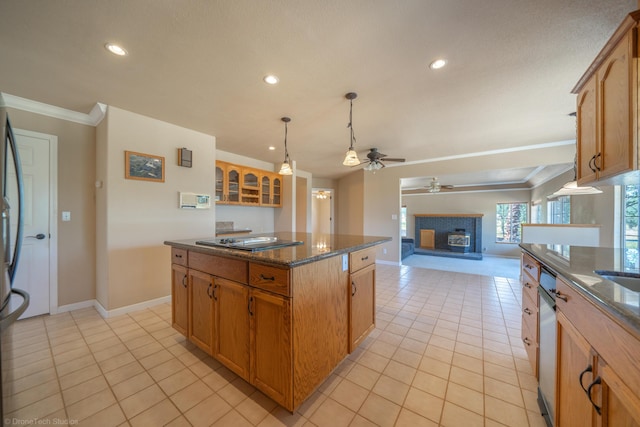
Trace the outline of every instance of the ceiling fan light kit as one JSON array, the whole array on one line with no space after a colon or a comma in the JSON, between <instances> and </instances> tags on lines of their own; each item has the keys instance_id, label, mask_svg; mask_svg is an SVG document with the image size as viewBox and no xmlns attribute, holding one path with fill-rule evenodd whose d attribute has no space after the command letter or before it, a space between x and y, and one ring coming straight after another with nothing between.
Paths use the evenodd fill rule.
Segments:
<instances>
[{"instance_id":1,"label":"ceiling fan light kit","mask_svg":"<svg viewBox=\"0 0 640 427\"><path fill-rule=\"evenodd\" d=\"M342 165L349 166L355 166L360 164L357 154L354 149L355 138L353 129L352 120L352 112L353 100L357 98L357 93L353 92L349 92L344 97L350 101L350 107L348 128L350 129L350 145Z\"/></svg>"},{"instance_id":2,"label":"ceiling fan light kit","mask_svg":"<svg viewBox=\"0 0 640 427\"><path fill-rule=\"evenodd\" d=\"M279 174L284 175L292 175L293 173L290 164L290 160L287 147L287 132L288 130L287 125L292 120L288 117L282 117L281 120L285 125L285 134L284 139L285 153L285 157L280 169Z\"/></svg>"}]
</instances>

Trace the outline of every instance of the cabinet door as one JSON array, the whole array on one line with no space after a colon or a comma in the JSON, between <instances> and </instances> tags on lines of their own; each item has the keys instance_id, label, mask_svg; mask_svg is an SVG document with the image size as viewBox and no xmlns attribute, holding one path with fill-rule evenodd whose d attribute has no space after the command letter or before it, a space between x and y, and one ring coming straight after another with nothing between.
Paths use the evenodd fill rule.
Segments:
<instances>
[{"instance_id":1,"label":"cabinet door","mask_svg":"<svg viewBox=\"0 0 640 427\"><path fill-rule=\"evenodd\" d=\"M349 296L350 317L349 340L349 352L352 352L366 337L375 326L375 264L366 267L350 275L351 282Z\"/></svg>"},{"instance_id":2,"label":"cabinet door","mask_svg":"<svg viewBox=\"0 0 640 427\"><path fill-rule=\"evenodd\" d=\"M258 172L250 169L243 168L242 172L242 176L241 199L242 204L255 205L259 205L260 201L260 183L259 176Z\"/></svg>"},{"instance_id":3,"label":"cabinet door","mask_svg":"<svg viewBox=\"0 0 640 427\"><path fill-rule=\"evenodd\" d=\"M176 264L172 264L172 327L182 334L188 336L188 281L188 275L187 268Z\"/></svg>"},{"instance_id":4,"label":"cabinet door","mask_svg":"<svg viewBox=\"0 0 640 427\"><path fill-rule=\"evenodd\" d=\"M216 203L221 204L226 203L226 194L227 196L226 187L226 169L224 165L220 163L216 163L215 174L215 199Z\"/></svg>"},{"instance_id":5,"label":"cabinet door","mask_svg":"<svg viewBox=\"0 0 640 427\"><path fill-rule=\"evenodd\" d=\"M226 366L244 379L249 380L249 314L248 310L249 290L247 286L224 279L215 277L213 294L215 303L214 356Z\"/></svg>"},{"instance_id":6,"label":"cabinet door","mask_svg":"<svg viewBox=\"0 0 640 427\"><path fill-rule=\"evenodd\" d=\"M599 104L601 115L601 134L600 151L597 156L596 165L599 170L599 178L604 178L632 169L632 154L633 150L631 137L632 133L631 124L631 111L632 93L630 89L631 72L630 67L630 54L631 33L628 33L619 43L606 62L602 65L597 74L599 85Z\"/></svg>"},{"instance_id":7,"label":"cabinet door","mask_svg":"<svg viewBox=\"0 0 640 427\"><path fill-rule=\"evenodd\" d=\"M293 410L292 369L291 304L288 298L253 289L251 289L249 305L250 323L250 343L251 363L250 382L264 393L289 410Z\"/></svg>"},{"instance_id":8,"label":"cabinet door","mask_svg":"<svg viewBox=\"0 0 640 427\"><path fill-rule=\"evenodd\" d=\"M557 380L555 425L566 427L572 426L581 427L594 425L594 413L591 402L587 396L585 390L595 379L595 358L592 354L589 344L562 313L558 311L557 318L558 326L557 331L558 335L557 342Z\"/></svg>"},{"instance_id":9,"label":"cabinet door","mask_svg":"<svg viewBox=\"0 0 640 427\"><path fill-rule=\"evenodd\" d=\"M189 287L190 291L189 296L189 304L191 311L189 318L189 339L207 353L213 355L213 323L214 319L213 314L214 307L213 294L213 278L208 274L193 270L189 270Z\"/></svg>"},{"instance_id":10,"label":"cabinet door","mask_svg":"<svg viewBox=\"0 0 640 427\"><path fill-rule=\"evenodd\" d=\"M600 359L598 367L598 374L601 378L602 382L601 387L601 399L598 400L601 407L601 417L598 424L599 426L608 427L622 426L629 427L640 427L640 390L633 391L625 384L620 376L614 370Z\"/></svg>"},{"instance_id":11,"label":"cabinet door","mask_svg":"<svg viewBox=\"0 0 640 427\"><path fill-rule=\"evenodd\" d=\"M227 203L231 203L236 204L240 202L240 169L230 164L226 168L226 199Z\"/></svg>"},{"instance_id":12,"label":"cabinet door","mask_svg":"<svg viewBox=\"0 0 640 427\"><path fill-rule=\"evenodd\" d=\"M261 175L261 205L268 206L272 204L272 193L271 189L272 185L271 176L269 175Z\"/></svg>"},{"instance_id":13,"label":"cabinet door","mask_svg":"<svg viewBox=\"0 0 640 427\"><path fill-rule=\"evenodd\" d=\"M282 207L282 179L280 175L274 174L272 177L272 205L275 207Z\"/></svg>"},{"instance_id":14,"label":"cabinet door","mask_svg":"<svg viewBox=\"0 0 640 427\"><path fill-rule=\"evenodd\" d=\"M578 95L577 100L577 157L576 161L577 175L577 180L579 185L590 183L597 179L596 171L594 164L599 148L597 144L596 90L597 89L596 76L594 75L589 81Z\"/></svg>"}]
</instances>

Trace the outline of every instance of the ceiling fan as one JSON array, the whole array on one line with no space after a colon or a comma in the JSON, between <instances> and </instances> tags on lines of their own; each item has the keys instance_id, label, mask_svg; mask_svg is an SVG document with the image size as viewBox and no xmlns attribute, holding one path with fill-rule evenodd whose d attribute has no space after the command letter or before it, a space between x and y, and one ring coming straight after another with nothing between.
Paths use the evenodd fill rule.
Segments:
<instances>
[{"instance_id":1,"label":"ceiling fan","mask_svg":"<svg viewBox=\"0 0 640 427\"><path fill-rule=\"evenodd\" d=\"M386 154L381 153L375 148L370 148L370 150L367 154L367 159L363 159L363 162L368 162L364 169L366 170L375 171L385 167L385 164L381 161L383 160L386 162L405 162L405 158L388 158Z\"/></svg>"},{"instance_id":2,"label":"ceiling fan","mask_svg":"<svg viewBox=\"0 0 640 427\"><path fill-rule=\"evenodd\" d=\"M441 189L452 189L455 187L452 185L443 185L438 181L437 177L433 177L432 180L428 186L426 186L428 192L431 193L435 193L440 192Z\"/></svg>"}]
</instances>

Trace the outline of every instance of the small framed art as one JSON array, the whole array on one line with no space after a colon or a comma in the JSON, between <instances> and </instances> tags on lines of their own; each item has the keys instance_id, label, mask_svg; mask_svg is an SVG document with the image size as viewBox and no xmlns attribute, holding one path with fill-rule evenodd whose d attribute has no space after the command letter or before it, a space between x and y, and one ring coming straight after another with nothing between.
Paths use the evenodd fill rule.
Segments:
<instances>
[{"instance_id":1,"label":"small framed art","mask_svg":"<svg viewBox=\"0 0 640 427\"><path fill-rule=\"evenodd\" d=\"M130 151L125 151L125 178L129 179L161 182L165 182L165 159L164 157Z\"/></svg>"}]
</instances>

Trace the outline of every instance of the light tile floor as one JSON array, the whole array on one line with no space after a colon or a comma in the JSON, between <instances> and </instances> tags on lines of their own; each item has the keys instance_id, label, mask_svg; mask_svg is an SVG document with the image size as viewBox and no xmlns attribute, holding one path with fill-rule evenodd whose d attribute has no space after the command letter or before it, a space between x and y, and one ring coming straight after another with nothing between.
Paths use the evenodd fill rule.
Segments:
<instances>
[{"instance_id":1,"label":"light tile floor","mask_svg":"<svg viewBox=\"0 0 640 427\"><path fill-rule=\"evenodd\" d=\"M536 383L520 338L520 287L517 279L494 277L410 267L378 264L377 269L377 327L357 350L348 356L310 398L292 415L188 342L170 327L171 306L167 304L104 320L94 309L84 309L51 316L43 316L17 322L1 345L12 362L4 367L5 418L15 425L67 423L84 426L373 426L545 426L536 404Z\"/></svg>"}]
</instances>

